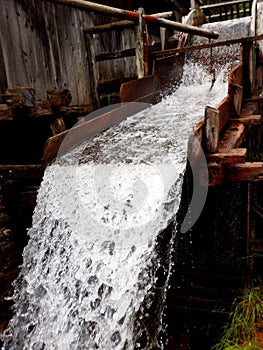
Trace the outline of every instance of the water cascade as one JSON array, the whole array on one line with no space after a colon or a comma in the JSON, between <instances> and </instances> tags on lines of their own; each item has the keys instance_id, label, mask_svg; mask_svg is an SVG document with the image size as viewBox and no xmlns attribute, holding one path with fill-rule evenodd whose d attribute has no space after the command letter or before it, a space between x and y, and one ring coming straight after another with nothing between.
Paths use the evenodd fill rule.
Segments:
<instances>
[{"instance_id":1,"label":"water cascade","mask_svg":"<svg viewBox=\"0 0 263 350\"><path fill-rule=\"evenodd\" d=\"M157 270L160 258L155 249L158 235L174 217L179 207L182 180L186 165L188 136L192 128L202 116L205 105L218 103L225 95L227 86L224 71L220 73L213 89L210 91L211 78L199 66L189 64L185 66L183 82L173 95L163 98L162 102L148 108L73 150L47 167L39 192L32 225L28 232L30 239L23 255L24 259L20 275L15 282L15 313L4 336L4 349L128 349L143 348L142 344L134 344L135 340L140 338L140 327L135 325L147 312L152 303ZM159 340L150 338L144 348L150 349ZM161 318L159 324L156 334L162 329ZM167 288L168 270L165 285Z\"/></svg>"},{"instance_id":2,"label":"water cascade","mask_svg":"<svg viewBox=\"0 0 263 350\"><path fill-rule=\"evenodd\" d=\"M230 67L230 63L216 72L216 80L211 90L211 76L202 66L190 62L185 64L182 82L174 93L163 98L161 102L146 109L88 141L83 143L47 167L38 195L32 226L28 231L29 241L24 250L21 271L14 284L14 315L2 337L4 344L3 349L49 349L65 350L82 349L164 349L159 335L164 327L162 320L162 312L169 276L169 268L162 271L164 280L157 320L144 321L151 317L149 310L152 306L161 260L156 248L158 236L174 219L179 206L183 176L186 168L188 139L193 127L203 116L205 105L214 106L227 95L227 73ZM171 241L164 253L170 260L172 248ZM147 323L155 324L154 333L148 328Z\"/></svg>"}]
</instances>

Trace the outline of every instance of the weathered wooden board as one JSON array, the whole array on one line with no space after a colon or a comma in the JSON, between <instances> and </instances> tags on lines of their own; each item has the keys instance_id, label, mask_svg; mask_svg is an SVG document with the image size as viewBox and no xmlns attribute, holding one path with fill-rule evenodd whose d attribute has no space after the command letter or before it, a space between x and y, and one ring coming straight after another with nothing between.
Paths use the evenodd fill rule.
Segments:
<instances>
[{"instance_id":1,"label":"weathered wooden board","mask_svg":"<svg viewBox=\"0 0 263 350\"><path fill-rule=\"evenodd\" d=\"M132 80L128 82L121 85L120 92L121 102L126 102L135 101L139 102L155 103L160 100L160 95L166 94L173 90L176 85L180 80L182 76L184 60L184 56L178 56L176 57L168 58L157 61L155 65L155 72L150 76L137 80Z\"/></svg>"},{"instance_id":2,"label":"weathered wooden board","mask_svg":"<svg viewBox=\"0 0 263 350\"><path fill-rule=\"evenodd\" d=\"M230 116L234 114L234 109L232 101L229 95L227 95L216 107L218 110L220 114L219 129L219 131L222 131L226 124L229 119Z\"/></svg>"},{"instance_id":3,"label":"weathered wooden board","mask_svg":"<svg viewBox=\"0 0 263 350\"><path fill-rule=\"evenodd\" d=\"M4 92L7 87L20 86L29 86L35 88L37 100L46 100L46 89L51 88L58 88L69 89L72 95L71 105L94 105L94 93L93 88L94 82L92 69L95 69L100 80L105 82L114 79L134 78L136 74L134 58L127 58L119 60L118 65L111 62L103 63L92 66L92 58L89 49L95 55L114 50L124 50L135 46L132 29L126 29L118 33L114 32L99 34L94 37L92 47L87 48L86 36L84 32L84 28L107 22L111 18L100 15L95 18L93 13L51 3L37 0L18 1L14 0L0 0L0 30L1 34L0 49L0 66L1 70L0 87L0 92Z\"/></svg>"},{"instance_id":4,"label":"weathered wooden board","mask_svg":"<svg viewBox=\"0 0 263 350\"><path fill-rule=\"evenodd\" d=\"M230 123L236 124L234 123L243 123L245 125L260 125L262 122L262 116L260 115L242 115L242 117L238 118L236 118L230 119Z\"/></svg>"},{"instance_id":5,"label":"weathered wooden board","mask_svg":"<svg viewBox=\"0 0 263 350\"><path fill-rule=\"evenodd\" d=\"M220 113L218 109L208 106L206 106L205 111L204 127L205 149L207 153L214 153L218 151L219 135L220 117Z\"/></svg>"},{"instance_id":6,"label":"weathered wooden board","mask_svg":"<svg viewBox=\"0 0 263 350\"><path fill-rule=\"evenodd\" d=\"M214 162L226 164L230 164L243 163L246 161L247 152L247 148L236 148L228 151L229 152L223 152L225 151L219 149L219 153L208 154L207 153L206 158L209 163Z\"/></svg>"},{"instance_id":7,"label":"weathered wooden board","mask_svg":"<svg viewBox=\"0 0 263 350\"><path fill-rule=\"evenodd\" d=\"M247 182L252 181L263 181L263 162L245 162L247 163L238 164L234 164L230 166L229 167L226 171L225 178L226 181L243 182L243 181Z\"/></svg>"},{"instance_id":8,"label":"weathered wooden board","mask_svg":"<svg viewBox=\"0 0 263 350\"><path fill-rule=\"evenodd\" d=\"M228 151L231 149L239 147L242 143L244 139L246 131L243 123L233 123L225 132L221 138L220 137L219 145L219 149L222 151Z\"/></svg>"}]
</instances>

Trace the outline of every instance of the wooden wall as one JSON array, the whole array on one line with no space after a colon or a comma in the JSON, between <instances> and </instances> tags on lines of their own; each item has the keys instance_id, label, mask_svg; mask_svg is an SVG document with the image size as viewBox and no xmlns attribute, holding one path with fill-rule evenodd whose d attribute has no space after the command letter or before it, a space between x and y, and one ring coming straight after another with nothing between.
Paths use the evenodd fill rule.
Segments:
<instances>
[{"instance_id":1,"label":"wooden wall","mask_svg":"<svg viewBox=\"0 0 263 350\"><path fill-rule=\"evenodd\" d=\"M118 34L112 32L97 35L92 38L84 34L84 28L111 21L113 19L82 10L75 9L61 5L56 5L40 0L0 0L0 94L4 94L6 87L19 86L29 86L35 88L37 99L46 100L46 92L47 88L55 87L69 89L72 95L71 105L94 105L96 93L94 89L94 76L101 82L118 79L134 77L136 73L134 59L129 58L101 63L95 63L91 56L100 53L134 47L133 38L133 31L128 29Z\"/></svg>"}]
</instances>

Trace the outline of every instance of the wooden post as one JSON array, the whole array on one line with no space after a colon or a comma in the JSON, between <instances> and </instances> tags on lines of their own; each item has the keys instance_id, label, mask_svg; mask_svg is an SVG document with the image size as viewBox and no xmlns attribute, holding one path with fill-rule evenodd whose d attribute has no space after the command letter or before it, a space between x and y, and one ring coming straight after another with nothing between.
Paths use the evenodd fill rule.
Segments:
<instances>
[{"instance_id":1,"label":"wooden post","mask_svg":"<svg viewBox=\"0 0 263 350\"><path fill-rule=\"evenodd\" d=\"M216 153L218 150L219 139L220 113L218 110L212 107L206 106L205 111L205 119L204 126L205 130L204 134L205 140L205 145L207 153Z\"/></svg>"},{"instance_id":2,"label":"wooden post","mask_svg":"<svg viewBox=\"0 0 263 350\"><path fill-rule=\"evenodd\" d=\"M137 25L135 29L136 59L136 63L138 79L142 78L148 75L148 36L146 23L144 17L144 11L143 7L138 9L139 17L139 22L138 27Z\"/></svg>"},{"instance_id":3,"label":"wooden post","mask_svg":"<svg viewBox=\"0 0 263 350\"><path fill-rule=\"evenodd\" d=\"M247 98L251 97L255 90L255 83L256 69L255 46L253 42L243 42L242 45L242 51L241 49L242 57L243 68L244 84L244 97Z\"/></svg>"}]
</instances>

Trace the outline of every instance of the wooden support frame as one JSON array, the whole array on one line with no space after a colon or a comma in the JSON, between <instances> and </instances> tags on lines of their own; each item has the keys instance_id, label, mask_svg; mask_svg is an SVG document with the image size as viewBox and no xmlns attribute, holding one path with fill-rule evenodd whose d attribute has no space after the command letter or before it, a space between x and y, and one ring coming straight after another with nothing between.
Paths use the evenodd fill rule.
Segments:
<instances>
[{"instance_id":1,"label":"wooden support frame","mask_svg":"<svg viewBox=\"0 0 263 350\"><path fill-rule=\"evenodd\" d=\"M148 63L149 52L148 41L148 32L146 22L144 16L144 11L143 7L138 9L139 19L139 23L135 28L135 51L136 63L138 80L148 75L149 68Z\"/></svg>"},{"instance_id":2,"label":"wooden support frame","mask_svg":"<svg viewBox=\"0 0 263 350\"><path fill-rule=\"evenodd\" d=\"M95 11L102 14L126 19L137 22L139 21L139 14L136 12L112 7L88 1L82 0L44 0L56 4L60 4L82 9L89 11ZM202 36L216 39L219 37L219 33L215 31L205 29L193 26L183 24L179 22L169 20L159 17L144 14L144 19L147 24L155 25L168 28L173 28L176 30L194 35Z\"/></svg>"}]
</instances>

